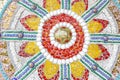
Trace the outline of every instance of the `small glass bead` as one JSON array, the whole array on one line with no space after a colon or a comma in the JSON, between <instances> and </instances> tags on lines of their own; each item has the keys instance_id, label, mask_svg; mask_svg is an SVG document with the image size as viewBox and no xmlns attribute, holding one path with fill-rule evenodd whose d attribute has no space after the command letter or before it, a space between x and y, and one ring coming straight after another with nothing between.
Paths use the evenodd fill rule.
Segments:
<instances>
[{"instance_id":1,"label":"small glass bead","mask_svg":"<svg viewBox=\"0 0 120 80\"><path fill-rule=\"evenodd\" d=\"M97 65L93 65L92 68L93 70L97 70Z\"/></svg>"},{"instance_id":2,"label":"small glass bead","mask_svg":"<svg viewBox=\"0 0 120 80\"><path fill-rule=\"evenodd\" d=\"M97 8L94 8L93 11L95 13L99 12L98 11Z\"/></svg>"},{"instance_id":3,"label":"small glass bead","mask_svg":"<svg viewBox=\"0 0 120 80\"><path fill-rule=\"evenodd\" d=\"M103 39L104 41L108 41L109 37L108 39L108 36L104 36Z\"/></svg>"},{"instance_id":4,"label":"small glass bead","mask_svg":"<svg viewBox=\"0 0 120 80\"><path fill-rule=\"evenodd\" d=\"M24 35L22 31L21 33L18 33L18 38L23 38Z\"/></svg>"},{"instance_id":5,"label":"small glass bead","mask_svg":"<svg viewBox=\"0 0 120 80\"><path fill-rule=\"evenodd\" d=\"M34 10L38 9L37 8L36 4L35 6L34 4L31 8Z\"/></svg>"},{"instance_id":6,"label":"small glass bead","mask_svg":"<svg viewBox=\"0 0 120 80\"><path fill-rule=\"evenodd\" d=\"M34 67L34 63L32 61L30 64L29 62L29 67L32 68Z\"/></svg>"}]
</instances>

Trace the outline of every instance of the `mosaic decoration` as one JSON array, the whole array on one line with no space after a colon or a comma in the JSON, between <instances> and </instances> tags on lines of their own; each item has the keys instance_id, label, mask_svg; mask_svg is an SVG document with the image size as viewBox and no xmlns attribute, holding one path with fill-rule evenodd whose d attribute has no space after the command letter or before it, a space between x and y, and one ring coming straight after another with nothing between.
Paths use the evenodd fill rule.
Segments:
<instances>
[{"instance_id":1,"label":"mosaic decoration","mask_svg":"<svg viewBox=\"0 0 120 80\"><path fill-rule=\"evenodd\" d=\"M0 5L4 5L1 9L0 16L0 80L120 80L120 56L119 52L120 38L119 30L120 32L120 0L9 0L5 1L4 0L5 6L2 1Z\"/></svg>"}]
</instances>

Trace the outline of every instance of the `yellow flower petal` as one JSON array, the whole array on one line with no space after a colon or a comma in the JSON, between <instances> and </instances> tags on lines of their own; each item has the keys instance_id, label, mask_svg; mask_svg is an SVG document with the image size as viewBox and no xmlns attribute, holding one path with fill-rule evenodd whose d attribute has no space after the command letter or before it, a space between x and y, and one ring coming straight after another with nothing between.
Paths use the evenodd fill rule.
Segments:
<instances>
[{"instance_id":1,"label":"yellow flower petal","mask_svg":"<svg viewBox=\"0 0 120 80\"><path fill-rule=\"evenodd\" d=\"M96 58L100 57L102 52L101 51L98 45L96 44L90 44L88 48L88 55L92 57L92 58Z\"/></svg>"},{"instance_id":2,"label":"yellow flower petal","mask_svg":"<svg viewBox=\"0 0 120 80\"><path fill-rule=\"evenodd\" d=\"M90 33L98 33L103 27L103 25L97 21L91 20L93 21L88 22L88 29Z\"/></svg>"},{"instance_id":3,"label":"yellow flower petal","mask_svg":"<svg viewBox=\"0 0 120 80\"><path fill-rule=\"evenodd\" d=\"M60 9L60 4L58 0L44 0L44 6L48 12Z\"/></svg>"},{"instance_id":4,"label":"yellow flower petal","mask_svg":"<svg viewBox=\"0 0 120 80\"><path fill-rule=\"evenodd\" d=\"M75 62L74 62L70 64L71 68L71 73L72 73L74 77L78 78L83 76L85 71L85 67L79 62L81 61L77 61Z\"/></svg>"},{"instance_id":5,"label":"yellow flower petal","mask_svg":"<svg viewBox=\"0 0 120 80\"><path fill-rule=\"evenodd\" d=\"M25 22L29 27L30 29L34 30L38 30L38 27L40 23L40 18L35 16L31 16L31 17L26 19Z\"/></svg>"},{"instance_id":6,"label":"yellow flower petal","mask_svg":"<svg viewBox=\"0 0 120 80\"><path fill-rule=\"evenodd\" d=\"M54 77L54 75L56 75L59 69L59 65L58 64L54 64L51 62L47 60L46 61L44 64L45 64L43 71L44 71L44 75L45 75L47 79L52 79L50 78Z\"/></svg>"},{"instance_id":7,"label":"yellow flower petal","mask_svg":"<svg viewBox=\"0 0 120 80\"><path fill-rule=\"evenodd\" d=\"M86 6L84 1L82 0L75 2L72 6L72 8L71 8L73 12L77 13L78 15L82 15L86 10Z\"/></svg>"},{"instance_id":8,"label":"yellow flower petal","mask_svg":"<svg viewBox=\"0 0 120 80\"><path fill-rule=\"evenodd\" d=\"M30 55L33 55L39 52L40 52L40 50L36 43L34 42L28 42L24 50L25 52L26 53Z\"/></svg>"}]
</instances>

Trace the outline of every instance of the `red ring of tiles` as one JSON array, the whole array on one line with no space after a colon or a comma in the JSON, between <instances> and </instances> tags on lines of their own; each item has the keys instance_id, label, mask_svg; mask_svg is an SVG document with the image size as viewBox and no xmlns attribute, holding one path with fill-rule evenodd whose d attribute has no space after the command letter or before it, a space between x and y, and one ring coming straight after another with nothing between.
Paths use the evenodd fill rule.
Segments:
<instances>
[{"instance_id":1,"label":"red ring of tiles","mask_svg":"<svg viewBox=\"0 0 120 80\"><path fill-rule=\"evenodd\" d=\"M84 33L81 26L80 26L78 21L74 18L73 17L63 13L61 13L61 14L53 16L49 19L46 21L45 22L43 26L42 37L42 45L46 48L50 55L51 54L54 58L61 59L67 59L72 57L76 55L82 50L84 42ZM66 49L60 49L51 44L49 34L50 34L50 30L56 25L54 24L58 24L60 22L66 22L71 24L71 26L72 24L76 32L76 40L74 44L70 47Z\"/></svg>"}]
</instances>

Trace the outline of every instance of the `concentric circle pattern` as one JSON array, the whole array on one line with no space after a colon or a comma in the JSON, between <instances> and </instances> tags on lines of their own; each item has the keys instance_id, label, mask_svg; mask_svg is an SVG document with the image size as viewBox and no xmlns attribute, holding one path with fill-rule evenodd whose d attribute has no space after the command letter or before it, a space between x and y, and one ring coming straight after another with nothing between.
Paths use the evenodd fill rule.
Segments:
<instances>
[{"instance_id":1,"label":"concentric circle pattern","mask_svg":"<svg viewBox=\"0 0 120 80\"><path fill-rule=\"evenodd\" d=\"M0 5L0 62L0 80L120 80L120 72L119 68L120 64L120 57L118 52L120 43L120 34L118 34L120 26L120 0L4 0L5 4L1 0L0 3L2 2L2 5ZM1 11L1 7L4 6Z\"/></svg>"},{"instance_id":2,"label":"concentric circle pattern","mask_svg":"<svg viewBox=\"0 0 120 80\"><path fill-rule=\"evenodd\" d=\"M87 48L89 44L89 40L90 40L88 31L87 26L83 19L79 16L73 12L72 11L64 10L60 9L62 10L59 10L52 12L48 14L44 17L43 18L41 21L38 32L37 39L38 42L37 43L41 50L41 51L47 58L48 59L53 62L56 63L60 64L72 62L79 59L83 56L84 56L87 51ZM55 40L55 37L57 28L61 28L62 27L68 28L70 32L69 33L71 32L71 35L69 34L72 38L71 39L71 40L66 43L64 43L64 44ZM66 33L66 36L68 33L65 32L64 35L58 37L61 38L59 37L64 37L65 34ZM65 39L62 39L62 43L64 40ZM61 32L60 34L62 34L62 31Z\"/></svg>"},{"instance_id":3,"label":"concentric circle pattern","mask_svg":"<svg viewBox=\"0 0 120 80\"><path fill-rule=\"evenodd\" d=\"M55 25L50 31L50 36L49 34L50 38L51 41L55 40L57 43L58 46L60 42L61 45L62 44L66 44L74 39L74 42L76 38L76 34L75 30L71 24L64 22L60 22L60 23ZM71 29L72 29L72 30L71 31ZM73 36L73 34L74 34L74 35ZM71 40L71 38L72 38L72 39ZM54 44L54 43L53 42L53 44Z\"/></svg>"}]
</instances>

